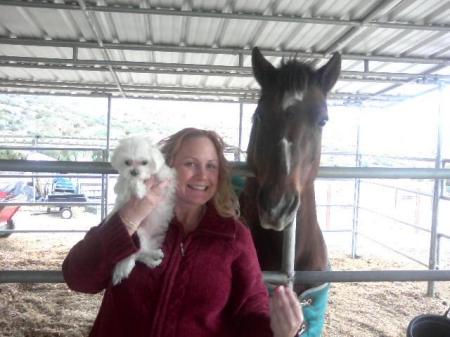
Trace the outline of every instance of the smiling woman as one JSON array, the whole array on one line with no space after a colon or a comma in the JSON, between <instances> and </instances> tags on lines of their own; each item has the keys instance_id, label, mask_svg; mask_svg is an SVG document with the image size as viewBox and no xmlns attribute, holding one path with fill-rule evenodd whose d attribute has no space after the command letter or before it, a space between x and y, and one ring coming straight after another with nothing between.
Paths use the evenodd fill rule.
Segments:
<instances>
[{"instance_id":1,"label":"smiling woman","mask_svg":"<svg viewBox=\"0 0 450 337\"><path fill-rule=\"evenodd\" d=\"M141 247L136 230L143 231L145 220L161 202L166 182L149 179L147 194L142 198L133 197L114 214L98 226L91 229L84 238L71 249L63 264L63 273L66 282L71 289L88 293L97 293L106 289L101 307L90 334L91 337L159 336L238 337L253 335L269 337L294 337L302 324L303 318L299 302L292 290L279 287L270 300L265 286L250 232L238 219L237 200L231 188L228 166L223 153L223 141L215 132L189 128L180 131L164 140L161 144L166 163L175 169L177 176L177 185L174 215L161 248L164 256L161 263L153 268L138 261L127 277L117 284L111 283L113 267L122 259L135 253Z\"/></svg>"}]
</instances>

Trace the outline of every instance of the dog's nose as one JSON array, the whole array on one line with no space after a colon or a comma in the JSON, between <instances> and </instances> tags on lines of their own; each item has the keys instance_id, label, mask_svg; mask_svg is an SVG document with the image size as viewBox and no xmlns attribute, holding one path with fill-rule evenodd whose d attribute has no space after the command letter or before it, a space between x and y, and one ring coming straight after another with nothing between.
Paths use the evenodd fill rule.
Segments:
<instances>
[{"instance_id":1,"label":"dog's nose","mask_svg":"<svg viewBox=\"0 0 450 337\"><path fill-rule=\"evenodd\" d=\"M139 172L137 169L132 169L130 172L131 175L134 176L138 176Z\"/></svg>"}]
</instances>

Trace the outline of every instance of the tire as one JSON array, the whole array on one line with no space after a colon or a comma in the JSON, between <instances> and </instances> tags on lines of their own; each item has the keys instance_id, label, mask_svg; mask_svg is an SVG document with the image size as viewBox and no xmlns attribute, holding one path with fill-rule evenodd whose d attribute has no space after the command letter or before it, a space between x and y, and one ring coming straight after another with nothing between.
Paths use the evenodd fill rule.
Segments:
<instances>
[{"instance_id":1,"label":"tire","mask_svg":"<svg viewBox=\"0 0 450 337\"><path fill-rule=\"evenodd\" d=\"M13 220L11 219L9 219L3 229L10 230L16 229L15 228L15 224ZM1 235L0 233L0 238L5 238L9 237L12 233L2 233Z\"/></svg>"},{"instance_id":2,"label":"tire","mask_svg":"<svg viewBox=\"0 0 450 337\"><path fill-rule=\"evenodd\" d=\"M72 212L70 207L66 207L61 209L61 217L64 219L70 219L72 216Z\"/></svg>"}]
</instances>

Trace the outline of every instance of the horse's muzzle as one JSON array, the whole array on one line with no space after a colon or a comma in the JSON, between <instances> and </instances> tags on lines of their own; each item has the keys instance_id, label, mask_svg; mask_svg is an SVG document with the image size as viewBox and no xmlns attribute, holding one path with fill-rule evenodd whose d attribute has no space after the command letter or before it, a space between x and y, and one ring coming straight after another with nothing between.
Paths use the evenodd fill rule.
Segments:
<instances>
[{"instance_id":1,"label":"horse's muzzle","mask_svg":"<svg viewBox=\"0 0 450 337\"><path fill-rule=\"evenodd\" d=\"M276 201L272 198L267 198L267 194L260 193L259 198L259 205L258 210L261 226L265 229L271 229L277 231L281 231L291 224L294 219L300 204L298 195L295 193L288 195L286 194L282 195L280 199Z\"/></svg>"}]
</instances>

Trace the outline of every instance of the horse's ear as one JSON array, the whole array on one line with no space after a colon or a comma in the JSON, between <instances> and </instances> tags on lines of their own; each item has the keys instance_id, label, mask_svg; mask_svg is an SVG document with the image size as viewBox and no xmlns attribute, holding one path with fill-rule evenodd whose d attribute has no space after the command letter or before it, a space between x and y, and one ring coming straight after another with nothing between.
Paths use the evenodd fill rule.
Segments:
<instances>
[{"instance_id":1,"label":"horse's ear","mask_svg":"<svg viewBox=\"0 0 450 337\"><path fill-rule=\"evenodd\" d=\"M335 52L330 60L324 66L317 70L318 78L323 92L328 93L332 89L336 82L340 74L341 68L341 56L339 52Z\"/></svg>"},{"instance_id":2,"label":"horse's ear","mask_svg":"<svg viewBox=\"0 0 450 337\"><path fill-rule=\"evenodd\" d=\"M264 87L272 82L275 76L276 69L270 62L266 60L257 47L254 47L252 51L252 65L254 76L257 81L261 87Z\"/></svg>"}]
</instances>

